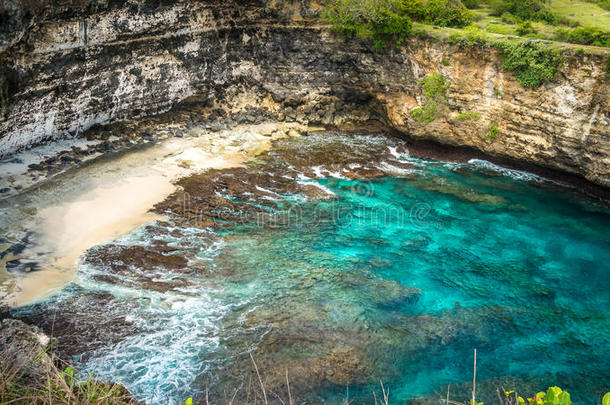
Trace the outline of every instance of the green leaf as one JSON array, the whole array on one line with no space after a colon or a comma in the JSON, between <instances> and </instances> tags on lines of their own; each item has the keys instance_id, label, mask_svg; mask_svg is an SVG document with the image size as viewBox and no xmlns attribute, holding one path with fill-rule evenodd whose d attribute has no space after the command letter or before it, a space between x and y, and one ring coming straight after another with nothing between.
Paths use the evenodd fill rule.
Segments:
<instances>
[{"instance_id":1,"label":"green leaf","mask_svg":"<svg viewBox=\"0 0 610 405\"><path fill-rule=\"evenodd\" d=\"M519 405L525 405L525 401L522 397L518 397L517 400Z\"/></svg>"},{"instance_id":2,"label":"green leaf","mask_svg":"<svg viewBox=\"0 0 610 405\"><path fill-rule=\"evenodd\" d=\"M185 403L185 405L191 405L193 404L193 400L192 398L188 398Z\"/></svg>"},{"instance_id":3,"label":"green leaf","mask_svg":"<svg viewBox=\"0 0 610 405\"><path fill-rule=\"evenodd\" d=\"M603 396L602 403L602 405L610 405L610 391ZM609 59L610 61L610 56Z\"/></svg>"},{"instance_id":4,"label":"green leaf","mask_svg":"<svg viewBox=\"0 0 610 405\"><path fill-rule=\"evenodd\" d=\"M63 372L65 376L74 376L74 374L75 370L71 367L67 367Z\"/></svg>"},{"instance_id":5,"label":"green leaf","mask_svg":"<svg viewBox=\"0 0 610 405\"><path fill-rule=\"evenodd\" d=\"M550 387L547 391L546 397L545 400L546 404L551 405L558 405L561 403L560 398L561 397L563 392L561 388L554 386L555 387Z\"/></svg>"},{"instance_id":6,"label":"green leaf","mask_svg":"<svg viewBox=\"0 0 610 405\"><path fill-rule=\"evenodd\" d=\"M563 391L559 396L559 405L572 405L572 403L570 395L567 391Z\"/></svg>"}]
</instances>

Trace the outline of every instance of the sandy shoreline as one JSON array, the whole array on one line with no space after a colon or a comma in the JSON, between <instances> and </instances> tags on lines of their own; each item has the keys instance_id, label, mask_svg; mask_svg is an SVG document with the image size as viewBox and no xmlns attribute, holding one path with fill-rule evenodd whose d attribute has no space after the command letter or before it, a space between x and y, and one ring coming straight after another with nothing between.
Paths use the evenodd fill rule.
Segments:
<instances>
[{"instance_id":1,"label":"sandy shoreline","mask_svg":"<svg viewBox=\"0 0 610 405\"><path fill-rule=\"evenodd\" d=\"M56 193L61 194L66 182L79 182L83 177L83 187L45 202L44 197L37 201L34 215L26 219L28 224L24 226L36 231L31 245L18 257L37 261L40 265L40 271L14 275L6 272L5 266L0 266L0 291L9 305L23 305L51 296L76 277L78 259L86 250L95 245L118 237L142 225L161 218L149 211L155 204L162 201L176 189L174 183L177 179L208 169L219 169L240 166L247 160L269 148L273 140L302 129L298 126L282 124L263 124L243 127L212 134L202 133L195 137L168 139L143 150L127 152L118 158L94 163L83 169L82 173L67 175L57 180Z\"/></svg>"}]
</instances>

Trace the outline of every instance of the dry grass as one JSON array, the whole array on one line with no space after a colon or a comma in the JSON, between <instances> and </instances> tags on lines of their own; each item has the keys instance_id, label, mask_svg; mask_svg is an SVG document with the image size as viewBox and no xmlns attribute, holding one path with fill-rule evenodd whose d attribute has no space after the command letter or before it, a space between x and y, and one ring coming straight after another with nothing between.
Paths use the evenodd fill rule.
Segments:
<instances>
[{"instance_id":1,"label":"dry grass","mask_svg":"<svg viewBox=\"0 0 610 405\"><path fill-rule=\"evenodd\" d=\"M79 380L74 374L74 370L67 366L62 372L55 364L59 361L48 354L49 347L42 352L37 354L33 353L25 354L15 345L10 344L0 348L0 404L4 405L13 404L34 404L49 405L54 404L79 405L83 404L98 405L113 405L134 404L138 403L122 385L98 382L91 375L84 381ZM22 361L25 357L28 361Z\"/></svg>"}]
</instances>

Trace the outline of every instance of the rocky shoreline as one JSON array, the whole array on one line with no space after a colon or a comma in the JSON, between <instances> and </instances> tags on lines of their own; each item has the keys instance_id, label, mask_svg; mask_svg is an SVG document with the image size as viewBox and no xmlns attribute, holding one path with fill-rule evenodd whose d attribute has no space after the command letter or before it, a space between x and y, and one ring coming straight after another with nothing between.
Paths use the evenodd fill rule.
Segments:
<instances>
[{"instance_id":1,"label":"rocky shoreline","mask_svg":"<svg viewBox=\"0 0 610 405\"><path fill-rule=\"evenodd\" d=\"M160 333L165 338L177 338L161 324L156 324L174 304L195 299L210 292L223 296L225 286L245 284L265 279L264 263L253 261L249 250L253 243L268 249L273 238L280 238L291 225L323 224L333 218L335 194L306 180L328 178L361 182L362 188L351 186L342 191L367 196L367 184L390 176L403 179L418 189L434 192L478 207L485 212L522 212L525 208L504 197L474 190L465 184L449 182L412 171L416 163L399 159L403 156L442 158L444 149L415 143L415 148L395 136L372 129L348 132L318 131L275 139L272 148L240 167L208 170L178 180L178 189L153 209L167 219L148 224L130 237L91 247L82 258L78 280L56 297L39 304L13 310L13 316L48 332L61 331L56 348L58 355L67 360L77 358L79 363L111 368L115 364L124 364L122 344L131 340L151 343L149 333ZM266 388L286 398L285 373L289 368L294 397L313 399L322 391L336 389L339 397L344 386L363 387L372 379L400 376L390 357L411 358L433 346L467 338L472 331L483 338L493 335L495 326L508 327L525 315L518 308L494 306L472 308L459 306L437 314L411 315L391 312L391 323L381 328L353 322L337 324L324 302L301 300L291 286L305 290L326 285L340 285L351 295L355 290L376 308L416 305L422 294L421 289L374 276L374 269L388 265L383 260L355 261L349 272L339 272L306 248L297 246L295 252L277 264L276 272L283 275L285 270L305 266L304 275L285 273L287 291L276 296L276 290L266 295L251 294L255 301L236 305L232 314L207 314L205 307L200 315L219 320L222 330L231 332L221 340L226 353L206 352L199 361L216 371L212 374L198 374L192 385L199 396L207 387L213 398L224 398L228 403L237 387L245 387L249 379L257 380L249 349L264 374ZM303 210L294 224L277 213L291 213L291 207L304 203L329 202L329 206L318 211L320 223ZM467 178L482 170L465 163L474 157L462 150L452 150L453 173ZM237 245L210 260L202 260L200 255L226 243ZM427 244L426 239L413 239L404 249L405 256ZM530 285L527 290L544 300L552 299L553 293L542 287L533 291ZM488 184L502 185L502 175L489 169ZM492 398L496 380L486 383L490 391L480 396ZM548 187L551 183L534 177L528 183ZM242 389L236 396L242 400L252 392ZM467 391L467 384L456 388L455 395ZM144 308L153 308L151 313L133 316ZM179 330L198 332L190 323ZM137 291L135 298L125 295L124 291ZM188 314L199 313L185 305ZM429 399L415 398L416 405ZM198 338L214 338L216 332ZM202 301L216 303L211 296Z\"/></svg>"},{"instance_id":2,"label":"rocky shoreline","mask_svg":"<svg viewBox=\"0 0 610 405\"><path fill-rule=\"evenodd\" d=\"M357 100L351 103L329 102L294 108L289 106L296 101L287 100L288 106L282 105L279 109L248 107L243 111L234 112L222 102L211 102L200 96L193 96L180 103L169 112L158 115L103 125L96 125L83 133L73 141L76 145L60 141L52 142L45 147L38 147L0 160L0 166L7 170L0 177L0 199L18 194L29 188L34 187L58 174L75 169L97 158L110 157L133 149L144 148L171 137L206 137L212 140L219 131L236 130L241 126L282 123L295 127L294 134L306 134L310 131L319 131L327 128L341 131L364 130L387 132L405 141L412 156L463 163L473 159L483 159L507 168L530 172L557 182L561 186L571 188L605 205L610 204L610 188L599 185L577 175L549 167L509 157L494 155L469 146L447 145L434 140L424 140L393 129L381 115L373 114ZM32 163L26 162L33 157L37 159Z\"/></svg>"}]
</instances>

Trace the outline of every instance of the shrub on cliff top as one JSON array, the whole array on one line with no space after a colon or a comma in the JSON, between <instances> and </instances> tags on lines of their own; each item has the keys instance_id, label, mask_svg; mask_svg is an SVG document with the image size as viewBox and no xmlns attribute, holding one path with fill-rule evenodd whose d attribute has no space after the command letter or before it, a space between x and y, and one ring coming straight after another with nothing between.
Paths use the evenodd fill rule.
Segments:
<instances>
[{"instance_id":1,"label":"shrub on cliff top","mask_svg":"<svg viewBox=\"0 0 610 405\"><path fill-rule=\"evenodd\" d=\"M559 29L555 35L555 39L560 41L578 44L605 47L610 47L610 31L605 31L597 27L579 27L572 29Z\"/></svg>"},{"instance_id":2,"label":"shrub on cliff top","mask_svg":"<svg viewBox=\"0 0 610 405\"><path fill-rule=\"evenodd\" d=\"M333 30L351 37L356 36L375 40L375 48L381 48L392 41L399 46L411 32L412 26L411 19L439 26L462 27L469 25L473 20L473 13L465 7L460 0L327 0L323 14L323 20L333 26Z\"/></svg>"},{"instance_id":3,"label":"shrub on cliff top","mask_svg":"<svg viewBox=\"0 0 610 405\"><path fill-rule=\"evenodd\" d=\"M517 44L509 44L503 43L499 45L502 49L503 65L505 69L512 71L521 85L528 88L537 88L545 81L553 78L562 59L558 51L553 49L548 48L538 43L531 41L523 41Z\"/></svg>"},{"instance_id":4,"label":"shrub on cliff top","mask_svg":"<svg viewBox=\"0 0 610 405\"><path fill-rule=\"evenodd\" d=\"M332 25L334 30L349 37L355 36L374 40L376 49L384 48L387 43L393 42L397 46L401 44L411 32L412 24L409 17L402 13L398 3L394 0L334 0L328 2L322 18Z\"/></svg>"},{"instance_id":5,"label":"shrub on cliff top","mask_svg":"<svg viewBox=\"0 0 610 405\"><path fill-rule=\"evenodd\" d=\"M425 16L424 21L427 23L444 27L465 27L472 23L474 19L474 14L463 5L461 1L449 0L428 0L425 4Z\"/></svg>"},{"instance_id":6,"label":"shrub on cliff top","mask_svg":"<svg viewBox=\"0 0 610 405\"><path fill-rule=\"evenodd\" d=\"M492 15L499 16L508 13L514 15L522 20L543 21L550 24L555 25L559 22L558 16L547 7L544 0L492 0L490 4L492 11Z\"/></svg>"}]
</instances>

